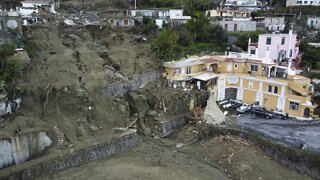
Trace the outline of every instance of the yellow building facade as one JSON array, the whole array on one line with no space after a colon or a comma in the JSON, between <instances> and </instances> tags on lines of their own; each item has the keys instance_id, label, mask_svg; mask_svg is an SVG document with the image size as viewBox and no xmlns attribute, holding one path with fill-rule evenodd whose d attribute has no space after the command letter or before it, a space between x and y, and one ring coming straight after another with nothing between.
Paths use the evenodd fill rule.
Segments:
<instances>
[{"instance_id":1,"label":"yellow building facade","mask_svg":"<svg viewBox=\"0 0 320 180\"><path fill-rule=\"evenodd\" d=\"M192 57L178 61L164 63L165 72L164 74L169 86L176 88L180 87L183 88L214 89L212 88L217 85L217 101L221 101L233 99L246 104L256 104L267 110L277 113L286 114L290 116L302 119L311 117L315 107L311 102L311 97L313 90L310 79L302 76L294 75L288 73L289 69L277 65L273 63L257 60L245 58L231 58L227 56L204 56L202 57Z\"/></svg>"}]
</instances>

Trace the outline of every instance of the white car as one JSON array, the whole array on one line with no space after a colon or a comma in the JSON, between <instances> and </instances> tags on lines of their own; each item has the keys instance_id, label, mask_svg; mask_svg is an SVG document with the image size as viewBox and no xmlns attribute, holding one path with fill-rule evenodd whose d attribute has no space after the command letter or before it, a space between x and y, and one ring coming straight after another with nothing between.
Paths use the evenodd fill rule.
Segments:
<instances>
[{"instance_id":1,"label":"white car","mask_svg":"<svg viewBox=\"0 0 320 180\"><path fill-rule=\"evenodd\" d=\"M247 104L243 104L241 107L237 108L237 112L240 113L244 113L250 110L251 109L251 105Z\"/></svg>"}]
</instances>

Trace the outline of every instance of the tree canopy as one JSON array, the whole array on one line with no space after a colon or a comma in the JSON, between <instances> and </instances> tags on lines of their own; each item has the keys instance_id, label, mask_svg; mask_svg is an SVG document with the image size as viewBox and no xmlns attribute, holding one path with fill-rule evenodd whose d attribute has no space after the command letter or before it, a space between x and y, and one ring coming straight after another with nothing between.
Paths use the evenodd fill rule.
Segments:
<instances>
[{"instance_id":1,"label":"tree canopy","mask_svg":"<svg viewBox=\"0 0 320 180\"><path fill-rule=\"evenodd\" d=\"M172 60L175 54L175 50L177 49L178 43L177 45L178 40L178 36L176 32L174 30L170 29L164 28L158 35L154 40L151 45L152 50L155 52L156 56L160 58L162 60Z\"/></svg>"}]
</instances>

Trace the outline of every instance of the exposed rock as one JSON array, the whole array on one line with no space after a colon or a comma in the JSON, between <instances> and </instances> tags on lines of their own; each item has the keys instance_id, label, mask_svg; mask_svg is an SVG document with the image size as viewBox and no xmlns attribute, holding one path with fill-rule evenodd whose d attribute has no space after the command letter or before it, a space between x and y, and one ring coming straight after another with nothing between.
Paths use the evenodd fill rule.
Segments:
<instances>
[{"instance_id":1,"label":"exposed rock","mask_svg":"<svg viewBox=\"0 0 320 180\"><path fill-rule=\"evenodd\" d=\"M121 104L120 103L119 108L122 113L126 113L127 112L126 107L125 105Z\"/></svg>"},{"instance_id":2,"label":"exposed rock","mask_svg":"<svg viewBox=\"0 0 320 180\"><path fill-rule=\"evenodd\" d=\"M84 135L85 135L86 132L83 126L81 124L79 127L78 125L77 132L77 136L80 137Z\"/></svg>"},{"instance_id":3,"label":"exposed rock","mask_svg":"<svg viewBox=\"0 0 320 180\"><path fill-rule=\"evenodd\" d=\"M109 57L108 52L107 50L101 50L103 51L98 51L98 55L102 58L105 59Z\"/></svg>"},{"instance_id":4,"label":"exposed rock","mask_svg":"<svg viewBox=\"0 0 320 180\"><path fill-rule=\"evenodd\" d=\"M99 129L99 128L93 125L91 125L90 128L92 131L98 131Z\"/></svg>"},{"instance_id":5,"label":"exposed rock","mask_svg":"<svg viewBox=\"0 0 320 180\"><path fill-rule=\"evenodd\" d=\"M153 116L157 116L157 112L152 110L153 111L149 111L148 114L148 115Z\"/></svg>"},{"instance_id":6,"label":"exposed rock","mask_svg":"<svg viewBox=\"0 0 320 180\"><path fill-rule=\"evenodd\" d=\"M104 65L104 68L108 69L112 71L115 71L115 68L111 66L107 65Z\"/></svg>"},{"instance_id":7,"label":"exposed rock","mask_svg":"<svg viewBox=\"0 0 320 180\"><path fill-rule=\"evenodd\" d=\"M143 117L149 109L149 106L147 102L147 98L146 96L142 94L138 95L137 92L131 92L130 94L129 92L128 98L129 106L132 112L134 113L143 114Z\"/></svg>"}]
</instances>

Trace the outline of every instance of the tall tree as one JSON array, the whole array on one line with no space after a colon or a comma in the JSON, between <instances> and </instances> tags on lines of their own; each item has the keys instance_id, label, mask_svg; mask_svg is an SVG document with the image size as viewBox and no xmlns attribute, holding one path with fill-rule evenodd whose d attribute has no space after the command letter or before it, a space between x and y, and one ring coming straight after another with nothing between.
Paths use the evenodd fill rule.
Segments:
<instances>
[{"instance_id":1,"label":"tall tree","mask_svg":"<svg viewBox=\"0 0 320 180\"><path fill-rule=\"evenodd\" d=\"M152 43L151 45L151 49L155 52L156 56L160 58L162 60L169 61L173 59L175 54L175 50L177 49L178 45L177 46L178 37L177 33L171 29L164 28L158 35Z\"/></svg>"},{"instance_id":2,"label":"tall tree","mask_svg":"<svg viewBox=\"0 0 320 180\"><path fill-rule=\"evenodd\" d=\"M1 45L0 50L1 67L2 70L4 67L5 62L7 58L13 55L14 55L15 51L15 45L10 43L11 44L5 44Z\"/></svg>"}]
</instances>

